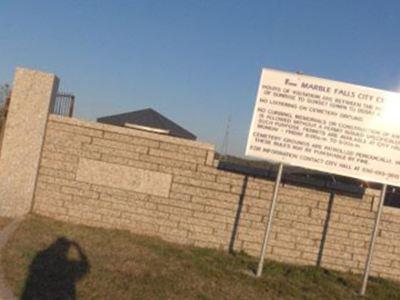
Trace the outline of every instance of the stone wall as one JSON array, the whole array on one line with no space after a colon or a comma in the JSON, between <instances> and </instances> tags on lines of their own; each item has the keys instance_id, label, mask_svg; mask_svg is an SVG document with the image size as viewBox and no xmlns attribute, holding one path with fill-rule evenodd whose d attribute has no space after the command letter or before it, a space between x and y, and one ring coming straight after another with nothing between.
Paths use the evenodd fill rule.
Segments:
<instances>
[{"instance_id":1,"label":"stone wall","mask_svg":"<svg viewBox=\"0 0 400 300\"><path fill-rule=\"evenodd\" d=\"M214 165L214 151L211 145L145 132L51 115L48 122L33 205L34 212L62 220L97 226L127 229L135 233L154 235L173 242L212 248L242 250L252 255L259 254L274 182L218 170ZM321 266L344 271L362 272L366 258L373 222L379 199L379 192L367 189L365 195L360 199L285 184L280 189L270 242L267 251L267 258L291 263ZM400 216L397 210L385 207L372 267L372 275L400 279Z\"/></svg>"}]
</instances>

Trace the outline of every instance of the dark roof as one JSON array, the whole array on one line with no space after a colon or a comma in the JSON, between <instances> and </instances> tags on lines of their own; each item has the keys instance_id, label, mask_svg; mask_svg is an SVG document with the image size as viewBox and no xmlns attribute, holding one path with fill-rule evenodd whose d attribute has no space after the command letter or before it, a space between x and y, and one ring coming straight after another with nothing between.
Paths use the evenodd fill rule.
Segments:
<instances>
[{"instance_id":1,"label":"dark roof","mask_svg":"<svg viewBox=\"0 0 400 300\"><path fill-rule=\"evenodd\" d=\"M151 108L135 111L114 115L109 116L101 117L97 119L98 122L103 123L124 127L125 123L127 123L150 127L165 130L169 130L169 135L173 136L192 140L196 140L196 136L187 130L170 120Z\"/></svg>"}]
</instances>

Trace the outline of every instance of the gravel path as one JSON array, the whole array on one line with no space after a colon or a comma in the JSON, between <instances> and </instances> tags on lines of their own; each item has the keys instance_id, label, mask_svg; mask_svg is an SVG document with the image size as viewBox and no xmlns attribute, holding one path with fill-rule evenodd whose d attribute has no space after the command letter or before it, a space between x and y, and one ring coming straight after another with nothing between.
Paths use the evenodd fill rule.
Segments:
<instances>
[{"instance_id":1,"label":"gravel path","mask_svg":"<svg viewBox=\"0 0 400 300\"><path fill-rule=\"evenodd\" d=\"M18 227L18 226L22 220L23 219L15 219L0 231L0 252L7 242L8 239L14 232ZM4 273L2 268L0 264L0 299L3 300L17 300L17 299L13 294L7 283L6 284Z\"/></svg>"}]
</instances>

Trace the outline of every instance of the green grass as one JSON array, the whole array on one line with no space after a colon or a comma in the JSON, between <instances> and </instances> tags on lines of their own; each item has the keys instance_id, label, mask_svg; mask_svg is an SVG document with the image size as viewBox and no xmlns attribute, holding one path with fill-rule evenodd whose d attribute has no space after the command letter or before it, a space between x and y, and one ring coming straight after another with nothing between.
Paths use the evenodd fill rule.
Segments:
<instances>
[{"instance_id":1,"label":"green grass","mask_svg":"<svg viewBox=\"0 0 400 300\"><path fill-rule=\"evenodd\" d=\"M245 274L256 268L256 260L242 253L234 255L215 250L177 245L165 242L159 239L131 234L127 231L107 230L67 224L42 217L31 215L23 222L3 251L2 263L7 279L17 295L21 295L28 274L29 266L39 251L48 247L59 237L64 237L77 242L86 254L90 265L90 272L76 283L77 299L359 299L357 293L362 279L359 275L336 272L314 267L302 267L266 261L263 277L258 279ZM396 283L385 280L372 278L365 299L400 299L400 286Z\"/></svg>"}]
</instances>

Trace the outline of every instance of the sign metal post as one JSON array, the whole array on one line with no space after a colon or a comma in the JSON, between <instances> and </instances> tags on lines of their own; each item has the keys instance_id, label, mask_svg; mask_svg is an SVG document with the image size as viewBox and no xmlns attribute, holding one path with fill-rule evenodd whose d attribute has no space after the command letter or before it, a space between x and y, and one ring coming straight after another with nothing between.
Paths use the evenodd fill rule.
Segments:
<instances>
[{"instance_id":1,"label":"sign metal post","mask_svg":"<svg viewBox=\"0 0 400 300\"><path fill-rule=\"evenodd\" d=\"M374 226L370 242L368 254L366 262L364 271L364 275L362 285L360 292L360 295L365 295L366 290L368 281L373 254L377 235L379 227L380 220L384 204L384 200L385 198L387 186L388 185L384 184L381 192L379 205L377 213L375 220Z\"/></svg>"},{"instance_id":2,"label":"sign metal post","mask_svg":"<svg viewBox=\"0 0 400 300\"><path fill-rule=\"evenodd\" d=\"M277 197L281 180L283 169L283 163L280 163L274 187L271 205L269 213L268 221L267 222L262 246L260 254L260 257L257 270L256 276L259 277L261 276L263 268L265 255L266 250L270 233L271 231L275 208L277 200Z\"/></svg>"}]
</instances>

